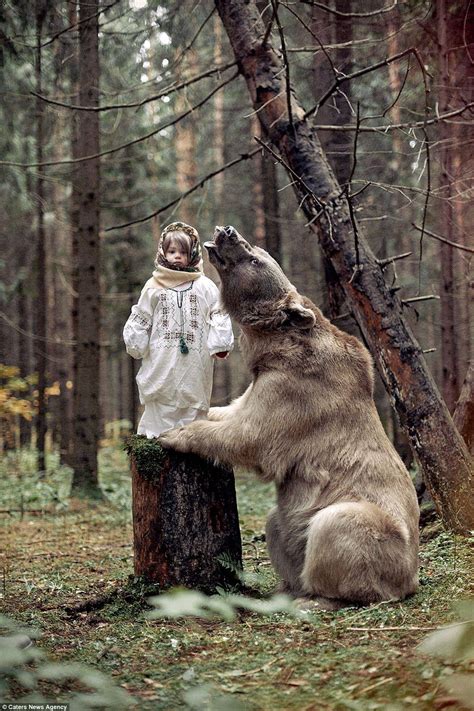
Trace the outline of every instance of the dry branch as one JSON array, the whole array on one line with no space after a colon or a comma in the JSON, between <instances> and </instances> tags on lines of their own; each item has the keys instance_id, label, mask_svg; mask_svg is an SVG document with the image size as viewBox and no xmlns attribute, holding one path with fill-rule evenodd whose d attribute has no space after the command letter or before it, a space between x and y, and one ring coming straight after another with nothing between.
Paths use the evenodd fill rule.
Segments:
<instances>
[{"instance_id":1,"label":"dry branch","mask_svg":"<svg viewBox=\"0 0 474 711\"><path fill-rule=\"evenodd\" d=\"M72 110L84 111L101 112L126 108L139 108L151 102L178 91L214 74L223 72L232 67L237 63L234 61L218 67L214 67L178 84L172 84L167 86L160 92L151 96L146 97L140 101L136 102L98 106L84 106L66 103L38 94L33 91L29 93L49 104Z\"/></svg>"},{"instance_id":2,"label":"dry branch","mask_svg":"<svg viewBox=\"0 0 474 711\"><path fill-rule=\"evenodd\" d=\"M49 166L75 164L82 163L113 154L125 148L142 142L150 138L166 128L173 126L197 109L202 107L208 101L221 89L235 79L238 74L238 72L222 82L210 92L200 101L189 109L178 116L165 123L160 125L152 131L140 137L110 149L97 153L88 155L78 158L74 158L55 161L51 161L25 164L6 161L0 161L0 165L24 168L40 168Z\"/></svg>"},{"instance_id":3,"label":"dry branch","mask_svg":"<svg viewBox=\"0 0 474 711\"><path fill-rule=\"evenodd\" d=\"M243 154L238 158L234 159L217 169L211 172L202 178L189 189L170 202L147 215L128 222L110 226L103 231L107 232L118 229L122 229L129 226L147 221L176 205L195 191L204 185L206 182L227 169L245 160L250 159L259 152L260 149L254 149L253 151Z\"/></svg>"},{"instance_id":4,"label":"dry branch","mask_svg":"<svg viewBox=\"0 0 474 711\"><path fill-rule=\"evenodd\" d=\"M474 249L458 243L454 242L431 231L424 228L423 230L424 234L441 242L449 245L454 248L474 254ZM411 225L417 230L421 232L423 229L414 223Z\"/></svg>"}]
</instances>

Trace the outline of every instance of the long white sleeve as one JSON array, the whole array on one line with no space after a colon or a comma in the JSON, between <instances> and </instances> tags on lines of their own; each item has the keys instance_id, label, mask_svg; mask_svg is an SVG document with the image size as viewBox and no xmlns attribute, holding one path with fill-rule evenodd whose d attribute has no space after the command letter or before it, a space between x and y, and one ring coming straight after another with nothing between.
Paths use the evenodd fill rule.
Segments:
<instances>
[{"instance_id":1,"label":"long white sleeve","mask_svg":"<svg viewBox=\"0 0 474 711\"><path fill-rule=\"evenodd\" d=\"M220 300L218 297L212 305L209 317L209 330L207 344L211 357L219 352L232 351L234 346L234 337L230 318L220 304Z\"/></svg>"},{"instance_id":2,"label":"long white sleeve","mask_svg":"<svg viewBox=\"0 0 474 711\"><path fill-rule=\"evenodd\" d=\"M151 289L144 289L137 304L132 307L130 315L124 327L123 336L127 353L135 359L142 359L148 350L153 316L153 310L152 297L155 290Z\"/></svg>"}]
</instances>

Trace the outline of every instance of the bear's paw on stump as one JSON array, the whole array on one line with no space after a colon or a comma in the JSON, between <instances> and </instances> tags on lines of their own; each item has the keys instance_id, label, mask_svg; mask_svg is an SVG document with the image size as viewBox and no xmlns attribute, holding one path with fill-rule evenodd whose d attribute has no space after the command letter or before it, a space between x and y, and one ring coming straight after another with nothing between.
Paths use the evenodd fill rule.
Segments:
<instances>
[{"instance_id":1,"label":"bear's paw on stump","mask_svg":"<svg viewBox=\"0 0 474 711\"><path fill-rule=\"evenodd\" d=\"M237 570L242 570L242 551L233 470L215 465L194 455L165 450L154 440L134 434L126 445L131 463L133 504L134 564L135 575L140 576L164 589L175 586L183 586L213 593L217 586L227 587L238 584Z\"/></svg>"}]
</instances>

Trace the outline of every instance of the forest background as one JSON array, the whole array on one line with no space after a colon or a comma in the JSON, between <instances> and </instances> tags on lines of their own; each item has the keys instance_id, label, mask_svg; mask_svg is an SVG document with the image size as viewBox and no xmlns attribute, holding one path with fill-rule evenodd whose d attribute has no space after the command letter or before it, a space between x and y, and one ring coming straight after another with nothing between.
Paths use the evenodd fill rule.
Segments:
<instances>
[{"instance_id":1,"label":"forest background","mask_svg":"<svg viewBox=\"0 0 474 711\"><path fill-rule=\"evenodd\" d=\"M53 2L3 3L2 86L2 214L1 333L3 448L36 447L39 471L46 470L45 452L54 449L74 470L75 491L98 492L96 459L99 444L112 435L134 430L140 413L135 384L136 363L125 354L121 335L124 321L151 271L161 227L178 218L197 226L203 240L211 235L215 224L233 224L248 240L270 250L300 292L309 296L337 325L360 335L332 270L291 188L295 182L275 155L256 141L263 133L214 4L205 2ZM454 410L471 357L469 294L473 248L468 245L472 220L473 65L471 4L441 0L359 4L344 0L327 5L317 2L257 3L271 41L281 49L286 76L302 105L313 114L320 140L341 187L351 191L351 208L382 268L390 290L396 294L451 414ZM228 361L216 363L213 403L224 404L242 392L249 380L238 346ZM380 379L375 396L385 428L409 465L413 458ZM205 271L216 280L211 265Z\"/></svg>"},{"instance_id":2,"label":"forest background","mask_svg":"<svg viewBox=\"0 0 474 711\"><path fill-rule=\"evenodd\" d=\"M258 11L250 25L245 11L255 5L237 0L104 0L9 0L0 5L1 156L0 369L2 551L0 557L2 608L16 623L0 618L1 632L20 623L42 628L42 641L20 654L16 648L0 680L0 695L18 699L26 687L62 702L71 691L84 697L83 686L100 691L105 709L131 705L119 692L130 691L144 708L168 708L425 709L472 706L471 679L459 674L469 667L472 608L466 607L448 645L444 631L430 645L450 658L427 662L415 649L422 637L456 616L451 603L469 595L469 543L452 533L472 530L472 416L472 256L474 100L474 2L439 0L316 0L256 2ZM137 363L125 354L121 329L150 273L161 228L178 218L197 226L204 242L217 224L232 224L250 241L270 250L299 291L311 298L335 324L365 340L378 367L375 396L384 427L414 475L414 448L447 530L435 519L421 530L420 589L411 600L291 619L269 596L276 583L265 549L264 520L275 492L243 471L236 478L246 584L256 598L236 615L219 599L226 620L204 619L210 610L187 602L200 620L150 620L144 611L146 592L133 576L130 479L123 441L136 427L140 412L135 381ZM213 403L224 404L243 391L250 379L237 346L227 361L216 363ZM328 163L337 177L336 199L327 201L316 191L327 183ZM235 60L253 33L260 38L262 52ZM306 127L312 120L323 150L306 151ZM54 669L31 664L45 652L60 662ZM269 99L262 99L262 85L273 70ZM159 604L175 614L177 605L164 596ZM217 275L206 262L206 273L217 282ZM414 335L399 327L404 318ZM256 615L266 608L272 621ZM122 689L109 686L113 676Z\"/></svg>"}]
</instances>

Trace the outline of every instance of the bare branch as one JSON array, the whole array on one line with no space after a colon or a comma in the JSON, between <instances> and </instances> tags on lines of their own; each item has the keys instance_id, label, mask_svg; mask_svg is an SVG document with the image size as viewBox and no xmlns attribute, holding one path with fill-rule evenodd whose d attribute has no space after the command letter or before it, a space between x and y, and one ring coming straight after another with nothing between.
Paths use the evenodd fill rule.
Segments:
<instances>
[{"instance_id":1,"label":"bare branch","mask_svg":"<svg viewBox=\"0 0 474 711\"><path fill-rule=\"evenodd\" d=\"M394 256L382 259L377 259L377 262L382 269L396 261L407 258L413 254L412 252L407 252L398 255L394 255Z\"/></svg>"},{"instance_id":2,"label":"bare branch","mask_svg":"<svg viewBox=\"0 0 474 711\"><path fill-rule=\"evenodd\" d=\"M199 188L203 186L206 182L218 174L235 165L245 160L250 159L260 151L260 147L250 152L242 155L208 174L188 190L172 201L150 214L132 221L125 223L114 225L104 229L103 232L108 232L114 230L122 229L129 226L147 221L158 215L177 204Z\"/></svg>"},{"instance_id":3,"label":"bare branch","mask_svg":"<svg viewBox=\"0 0 474 711\"><path fill-rule=\"evenodd\" d=\"M181 61L186 54L191 48L206 25L213 15L216 9L214 5L211 10L199 27L190 41L183 49L174 62L172 66L177 66Z\"/></svg>"},{"instance_id":4,"label":"bare branch","mask_svg":"<svg viewBox=\"0 0 474 711\"><path fill-rule=\"evenodd\" d=\"M47 343L66 345L71 346L76 344L76 341L67 339L63 340L56 337L52 338L47 336L38 335L30 331L25 330L18 326L15 322L10 319L6 313L0 311L0 317L10 328L32 340ZM53 361L58 360L50 358Z\"/></svg>"},{"instance_id":5,"label":"bare branch","mask_svg":"<svg viewBox=\"0 0 474 711\"><path fill-rule=\"evenodd\" d=\"M309 4L339 17L350 18L365 18L377 16L381 14L389 12L397 6L399 0L394 0L391 5L381 8L378 10L360 13L345 13L334 9L315 0L300 0L305 4Z\"/></svg>"},{"instance_id":6,"label":"bare branch","mask_svg":"<svg viewBox=\"0 0 474 711\"><path fill-rule=\"evenodd\" d=\"M222 82L209 93L207 94L205 98L177 117L166 123L161 125L152 131L145 135L114 148L96 154L74 159L69 159L29 164L24 164L5 161L0 161L0 165L5 165L13 167L28 168L51 166L58 165L75 164L112 154L125 148L139 143L144 141L155 135L161 131L177 123L194 111L206 103L215 93L235 79L239 74L238 70L228 79Z\"/></svg>"},{"instance_id":7,"label":"bare branch","mask_svg":"<svg viewBox=\"0 0 474 711\"><path fill-rule=\"evenodd\" d=\"M390 57L388 57L381 61L352 73L344 76L337 76L333 84L314 107L305 113L304 119L309 117L315 113L339 87L343 83L364 75L380 68L386 66L390 63L397 61L405 56L413 54L417 59L422 71L425 80L426 71L416 48L408 48L408 49Z\"/></svg>"},{"instance_id":8,"label":"bare branch","mask_svg":"<svg viewBox=\"0 0 474 711\"><path fill-rule=\"evenodd\" d=\"M474 249L458 243L454 242L431 231L426 229L422 230L422 228L414 223L411 225L417 230L421 232L424 231L424 235L425 234L441 242L449 245L455 248L469 253L474 254Z\"/></svg>"},{"instance_id":9,"label":"bare branch","mask_svg":"<svg viewBox=\"0 0 474 711\"><path fill-rule=\"evenodd\" d=\"M333 73L335 77L339 74L335 67L333 62L325 46L324 46L310 26L298 15L290 5L283 3L286 9L293 14L296 18L305 28L319 44L320 48L323 52L331 67ZM287 52L289 51L287 48Z\"/></svg>"},{"instance_id":10,"label":"bare branch","mask_svg":"<svg viewBox=\"0 0 474 711\"><path fill-rule=\"evenodd\" d=\"M169 95L212 75L218 73L223 72L236 65L235 61L225 65L213 68L213 69L203 72L188 80L176 85L170 85L157 94L148 97L138 102L119 104L100 106L83 106L64 103L39 94L33 91L30 92L32 95L50 104L73 110L99 112L127 108L140 108L148 103Z\"/></svg>"},{"instance_id":11,"label":"bare branch","mask_svg":"<svg viewBox=\"0 0 474 711\"><path fill-rule=\"evenodd\" d=\"M433 125L443 121L447 121L451 118L459 115L474 108L474 102L469 102L460 108L423 121L409 122L404 123L380 125L372 127L362 126L358 127L360 132L386 132L398 129L403 129L422 128L426 126ZM314 129L322 131L355 131L357 126L353 124L343 125L321 125L315 124Z\"/></svg>"},{"instance_id":12,"label":"bare branch","mask_svg":"<svg viewBox=\"0 0 474 711\"><path fill-rule=\"evenodd\" d=\"M102 8L97 12L92 15L82 19L65 28L53 35L50 39L40 45L42 48L47 46L56 40L60 36L84 23L86 23L98 16L104 13L116 5L121 1L119 0L114 0L110 4Z\"/></svg>"},{"instance_id":13,"label":"bare branch","mask_svg":"<svg viewBox=\"0 0 474 711\"><path fill-rule=\"evenodd\" d=\"M407 304L436 299L434 300L439 300L440 296L438 295L431 294L427 295L422 295L414 297L407 298L402 300L402 304Z\"/></svg>"}]
</instances>

